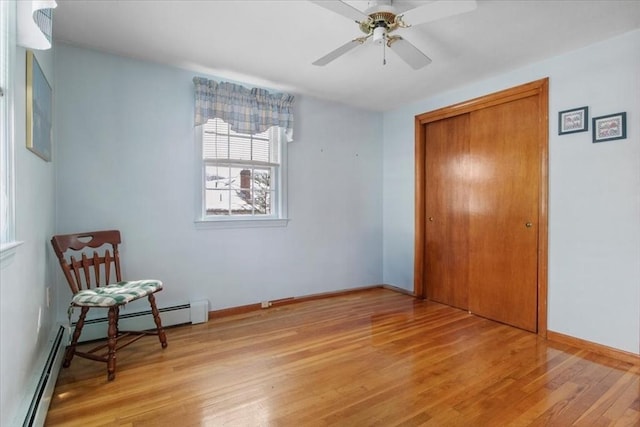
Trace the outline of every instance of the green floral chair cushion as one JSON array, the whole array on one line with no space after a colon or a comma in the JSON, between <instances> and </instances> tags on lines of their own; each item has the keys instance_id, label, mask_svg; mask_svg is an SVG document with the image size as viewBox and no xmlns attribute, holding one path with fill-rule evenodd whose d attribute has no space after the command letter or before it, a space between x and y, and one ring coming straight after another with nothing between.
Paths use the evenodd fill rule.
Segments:
<instances>
[{"instance_id":1,"label":"green floral chair cushion","mask_svg":"<svg viewBox=\"0 0 640 427\"><path fill-rule=\"evenodd\" d=\"M75 294L72 299L71 306L101 307L108 307L125 304L129 302L149 295L163 288L162 282L158 280L140 280L138 281L124 281L106 286L83 290Z\"/></svg>"}]
</instances>

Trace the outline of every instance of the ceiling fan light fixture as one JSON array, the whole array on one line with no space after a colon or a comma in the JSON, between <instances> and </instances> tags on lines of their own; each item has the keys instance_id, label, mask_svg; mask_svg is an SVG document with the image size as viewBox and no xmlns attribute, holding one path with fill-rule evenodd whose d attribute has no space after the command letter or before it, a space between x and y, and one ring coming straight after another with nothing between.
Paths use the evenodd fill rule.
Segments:
<instances>
[{"instance_id":1,"label":"ceiling fan light fixture","mask_svg":"<svg viewBox=\"0 0 640 427\"><path fill-rule=\"evenodd\" d=\"M385 43L386 39L386 28L382 26L377 26L373 31L373 42L377 44L381 44Z\"/></svg>"}]
</instances>

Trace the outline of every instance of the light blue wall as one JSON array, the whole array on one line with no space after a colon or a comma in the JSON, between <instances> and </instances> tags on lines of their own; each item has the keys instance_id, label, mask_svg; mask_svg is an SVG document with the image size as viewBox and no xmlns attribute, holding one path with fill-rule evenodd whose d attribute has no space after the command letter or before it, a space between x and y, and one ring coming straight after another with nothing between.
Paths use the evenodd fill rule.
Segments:
<instances>
[{"instance_id":1,"label":"light blue wall","mask_svg":"<svg viewBox=\"0 0 640 427\"><path fill-rule=\"evenodd\" d=\"M196 229L199 168L193 124L193 72L139 61L65 45L56 45L55 65L57 81L56 115L58 147L56 191L57 205L56 231L60 233L118 227L124 235L121 253L126 260L125 271L127 277L157 277L165 282L166 288L158 296L160 307L207 298L212 310L283 298L377 284L382 281L382 195L380 191L382 168L382 115L304 96L296 96L294 142L289 144L289 225L284 228L218 229ZM59 317L64 318L69 293L64 282L57 285L60 298Z\"/></svg>"},{"instance_id":2,"label":"light blue wall","mask_svg":"<svg viewBox=\"0 0 640 427\"><path fill-rule=\"evenodd\" d=\"M19 425L14 422L25 410L26 399L31 388L36 367L42 354L46 350L54 316L54 310L47 307L46 288L52 284L52 260L48 241L54 230L54 163L47 163L26 148L26 56L25 49L18 47L15 54L14 85L6 91L13 89L14 105L14 126L16 239L24 242L16 250L14 255L0 264L0 425L5 426ZM52 87L54 76L52 51L36 51L35 56Z\"/></svg>"},{"instance_id":3,"label":"light blue wall","mask_svg":"<svg viewBox=\"0 0 640 427\"><path fill-rule=\"evenodd\" d=\"M429 111L545 77L550 77L549 108L549 237L548 326L550 330L638 354L640 349L640 135L638 126L640 82L640 30L601 43L421 101L384 114L383 183L384 236L383 240L384 282L413 290L414 221L414 116ZM557 111L588 105L591 117L626 111L628 139L596 144L591 143L591 132L558 136Z\"/></svg>"}]
</instances>

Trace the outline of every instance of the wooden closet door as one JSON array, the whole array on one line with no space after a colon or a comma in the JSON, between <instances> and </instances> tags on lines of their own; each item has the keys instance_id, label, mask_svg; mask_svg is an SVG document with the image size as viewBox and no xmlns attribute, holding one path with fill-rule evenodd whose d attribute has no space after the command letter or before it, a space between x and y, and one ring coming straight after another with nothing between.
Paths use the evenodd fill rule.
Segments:
<instances>
[{"instance_id":1,"label":"wooden closet door","mask_svg":"<svg viewBox=\"0 0 640 427\"><path fill-rule=\"evenodd\" d=\"M538 215L540 179L539 128L539 98L533 96L481 109L470 113L470 155L472 159L469 178L471 186L469 204L469 310L475 314L535 332L537 328L537 315Z\"/></svg>"},{"instance_id":2,"label":"wooden closet door","mask_svg":"<svg viewBox=\"0 0 640 427\"><path fill-rule=\"evenodd\" d=\"M425 181L426 221L425 275L428 281L427 297L431 300L464 309L468 309L468 211L469 189L466 177L469 171L469 114L458 116L429 123L426 127L426 177Z\"/></svg>"}]
</instances>

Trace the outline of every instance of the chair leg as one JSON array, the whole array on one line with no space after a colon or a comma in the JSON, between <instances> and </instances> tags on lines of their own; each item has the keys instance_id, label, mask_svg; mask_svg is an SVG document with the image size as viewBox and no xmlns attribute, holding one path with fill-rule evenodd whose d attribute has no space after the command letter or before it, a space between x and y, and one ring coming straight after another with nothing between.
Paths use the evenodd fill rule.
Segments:
<instances>
[{"instance_id":1,"label":"chair leg","mask_svg":"<svg viewBox=\"0 0 640 427\"><path fill-rule=\"evenodd\" d=\"M81 307L81 311L72 336L72 340L69 346L67 347L63 364L65 368L69 367L73 358L75 354L77 343L81 334L82 329L84 325L85 318L90 307Z\"/></svg>"},{"instance_id":2,"label":"chair leg","mask_svg":"<svg viewBox=\"0 0 640 427\"><path fill-rule=\"evenodd\" d=\"M116 312L115 325L116 330L115 333L116 338L120 335L119 326L119 306L114 306L115 312Z\"/></svg>"},{"instance_id":3,"label":"chair leg","mask_svg":"<svg viewBox=\"0 0 640 427\"><path fill-rule=\"evenodd\" d=\"M165 332L162 326L160 315L156 305L155 298L153 294L149 294L148 298L151 308L155 324L157 329L158 335L162 348L166 348L168 344L166 338Z\"/></svg>"},{"instance_id":4,"label":"chair leg","mask_svg":"<svg viewBox=\"0 0 640 427\"><path fill-rule=\"evenodd\" d=\"M117 328L118 318L119 311L117 306L109 307L108 318L108 354L107 358L108 380L110 381L115 379L116 361Z\"/></svg>"}]
</instances>

